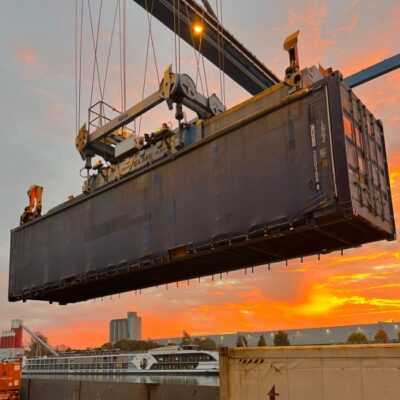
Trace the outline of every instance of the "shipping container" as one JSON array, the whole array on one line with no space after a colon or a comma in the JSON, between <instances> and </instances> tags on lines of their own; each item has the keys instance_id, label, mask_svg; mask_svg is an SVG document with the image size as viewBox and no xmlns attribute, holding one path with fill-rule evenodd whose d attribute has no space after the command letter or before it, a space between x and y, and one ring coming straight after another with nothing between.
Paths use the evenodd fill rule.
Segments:
<instances>
[{"instance_id":1,"label":"shipping container","mask_svg":"<svg viewBox=\"0 0 400 400\"><path fill-rule=\"evenodd\" d=\"M220 400L378 400L398 400L400 391L400 345L396 344L381 345L303 346L248 348L224 348L220 350Z\"/></svg>"},{"instance_id":2,"label":"shipping container","mask_svg":"<svg viewBox=\"0 0 400 400\"><path fill-rule=\"evenodd\" d=\"M4 360L0 362L0 400L15 400L19 399L19 393L21 386L21 366L22 368L21 360Z\"/></svg>"},{"instance_id":3,"label":"shipping container","mask_svg":"<svg viewBox=\"0 0 400 400\"><path fill-rule=\"evenodd\" d=\"M0 391L0 400L20 400L20 396L18 392L14 391L3 391L5 392Z\"/></svg>"},{"instance_id":4,"label":"shipping container","mask_svg":"<svg viewBox=\"0 0 400 400\"><path fill-rule=\"evenodd\" d=\"M180 151L87 195L82 195L55 208L42 217L12 230L9 283L9 301L33 299L66 303L249 267L359 246L374 241L395 239L395 229L383 127L341 79L340 73L336 73L292 94L282 83L205 122L201 139Z\"/></svg>"}]
</instances>

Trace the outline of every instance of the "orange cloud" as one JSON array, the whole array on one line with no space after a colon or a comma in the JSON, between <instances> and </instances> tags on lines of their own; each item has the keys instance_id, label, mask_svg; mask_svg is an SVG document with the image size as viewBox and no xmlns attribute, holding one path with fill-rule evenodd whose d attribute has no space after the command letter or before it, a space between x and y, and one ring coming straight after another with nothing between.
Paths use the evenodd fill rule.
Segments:
<instances>
[{"instance_id":1,"label":"orange cloud","mask_svg":"<svg viewBox=\"0 0 400 400\"><path fill-rule=\"evenodd\" d=\"M25 49L19 52L18 52L14 55L14 59L17 61L21 61L26 64L29 65L33 64L35 62L36 56L36 55L33 50L29 49Z\"/></svg>"}]
</instances>

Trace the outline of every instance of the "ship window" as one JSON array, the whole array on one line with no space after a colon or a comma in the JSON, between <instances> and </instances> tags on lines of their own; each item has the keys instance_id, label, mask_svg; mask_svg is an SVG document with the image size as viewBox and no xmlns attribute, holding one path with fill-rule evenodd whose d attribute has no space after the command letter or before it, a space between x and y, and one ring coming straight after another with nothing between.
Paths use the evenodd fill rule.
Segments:
<instances>
[{"instance_id":1,"label":"ship window","mask_svg":"<svg viewBox=\"0 0 400 400\"><path fill-rule=\"evenodd\" d=\"M344 128L344 132L346 136L352 140L353 140L353 126L352 122L348 116L344 114L343 118Z\"/></svg>"}]
</instances>

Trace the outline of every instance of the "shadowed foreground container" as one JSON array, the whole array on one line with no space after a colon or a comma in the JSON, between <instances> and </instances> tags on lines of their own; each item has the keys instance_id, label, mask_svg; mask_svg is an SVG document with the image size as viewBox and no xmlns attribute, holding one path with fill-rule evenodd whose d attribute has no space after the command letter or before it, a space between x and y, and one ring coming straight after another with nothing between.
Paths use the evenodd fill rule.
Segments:
<instances>
[{"instance_id":1,"label":"shadowed foreground container","mask_svg":"<svg viewBox=\"0 0 400 400\"><path fill-rule=\"evenodd\" d=\"M204 123L204 138L195 144L138 171L89 195L83 195L52 210L40 218L11 231L9 297L11 301L34 299L66 303L198 277L246 267L358 246L373 241L395 239L395 229L382 124L376 120L340 78L339 72L309 87L288 95L288 89L281 84Z\"/></svg>"},{"instance_id":2,"label":"shadowed foreground container","mask_svg":"<svg viewBox=\"0 0 400 400\"><path fill-rule=\"evenodd\" d=\"M20 399L19 395L21 386L21 360L4 360L0 362L0 400L18 400Z\"/></svg>"},{"instance_id":3,"label":"shadowed foreground container","mask_svg":"<svg viewBox=\"0 0 400 400\"><path fill-rule=\"evenodd\" d=\"M322 400L399 400L400 384L400 345L351 345L349 346L311 346L297 347L293 346L272 348L223 348L220 352L220 400Z\"/></svg>"},{"instance_id":4,"label":"shadowed foreground container","mask_svg":"<svg viewBox=\"0 0 400 400\"><path fill-rule=\"evenodd\" d=\"M152 384L121 382L65 380L43 379L29 379L23 378L21 400L178 400L182 399L189 400L218 400L218 387L169 384Z\"/></svg>"}]
</instances>

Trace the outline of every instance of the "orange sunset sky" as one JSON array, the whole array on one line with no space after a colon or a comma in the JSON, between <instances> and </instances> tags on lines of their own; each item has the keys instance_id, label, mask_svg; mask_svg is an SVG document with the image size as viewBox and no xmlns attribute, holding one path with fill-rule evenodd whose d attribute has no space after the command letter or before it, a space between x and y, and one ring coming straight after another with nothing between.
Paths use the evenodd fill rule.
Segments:
<instances>
[{"instance_id":1,"label":"orange sunset sky","mask_svg":"<svg viewBox=\"0 0 400 400\"><path fill-rule=\"evenodd\" d=\"M373 243L360 248L324 256L319 261L313 257L273 265L270 271L264 266L255 267L254 272L237 271L214 281L209 278L179 284L143 290L141 294L131 293L64 306L35 302L7 303L9 247L9 230L16 225L27 200L26 190L33 183L44 185L44 211L62 202L72 193L78 194L82 183L78 173L83 164L74 148L75 128L75 96L74 65L75 1L4 2L0 19L0 58L2 142L3 152L0 162L2 172L0 235L0 329L8 329L12 318L22 318L31 329L43 331L53 345L64 344L75 347L99 346L108 340L108 320L125 316L127 311L136 311L143 317L143 338L154 338L180 336L185 328L192 336L211 333L315 327L367 323L392 320L400 321L400 250L398 241ZM300 28L300 62L303 67L319 63L338 69L346 76L400 52L400 3L396 0L279 1L247 0L246 2L224 1L224 25L282 79L288 56L281 48L285 36ZM400 225L400 69L354 90L364 103L384 124L396 221ZM148 28L146 15L140 7L128 0L127 9L127 87L128 107L141 99ZM174 35L157 21L152 21L158 68L162 71L174 58ZM90 92L90 83L93 55L87 26L84 30L81 123L86 118ZM117 52L113 49L106 101L119 107L119 69ZM100 39L100 61L104 66L112 21L113 0L107 4ZM226 89L227 105L232 106L250 96L227 78ZM143 120L144 129L150 129L173 118L165 107ZM192 49L182 44L182 71L195 75L195 63ZM150 56L145 93L155 91L157 79L154 62ZM207 63L209 87L219 95L219 73Z\"/></svg>"}]
</instances>

